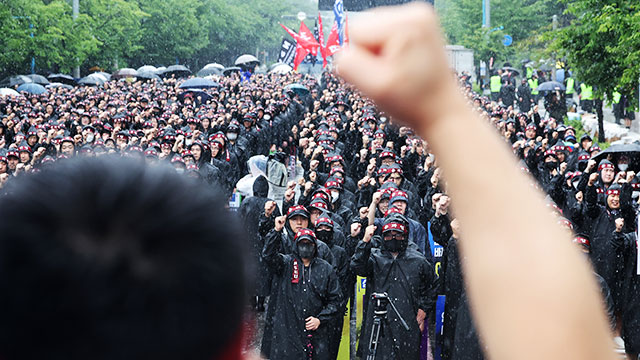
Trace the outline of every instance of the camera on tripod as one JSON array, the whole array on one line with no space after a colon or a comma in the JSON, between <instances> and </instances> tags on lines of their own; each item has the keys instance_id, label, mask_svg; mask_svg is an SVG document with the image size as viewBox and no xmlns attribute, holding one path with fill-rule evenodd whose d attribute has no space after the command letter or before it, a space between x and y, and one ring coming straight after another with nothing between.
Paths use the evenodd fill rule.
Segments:
<instances>
[{"instance_id":1,"label":"camera on tripod","mask_svg":"<svg viewBox=\"0 0 640 360\"><path fill-rule=\"evenodd\" d=\"M387 308L389 304L394 311L404 328L409 332L409 327L389 297L387 293L373 293L371 297L374 315L369 343L369 352L366 360L375 360L380 337L384 336L383 325L387 320L386 316L388 312ZM390 329L388 331L390 334Z\"/></svg>"},{"instance_id":2,"label":"camera on tripod","mask_svg":"<svg viewBox=\"0 0 640 360\"><path fill-rule=\"evenodd\" d=\"M389 304L389 299L387 293L373 293L371 297L373 304L374 314L379 316L383 316L387 314L387 307Z\"/></svg>"}]
</instances>

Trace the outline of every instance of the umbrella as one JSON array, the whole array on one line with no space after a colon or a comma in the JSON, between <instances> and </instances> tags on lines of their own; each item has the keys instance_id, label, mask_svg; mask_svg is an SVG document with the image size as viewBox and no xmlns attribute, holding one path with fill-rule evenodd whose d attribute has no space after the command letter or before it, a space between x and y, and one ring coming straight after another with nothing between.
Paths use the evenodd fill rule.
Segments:
<instances>
[{"instance_id":1,"label":"umbrella","mask_svg":"<svg viewBox=\"0 0 640 360\"><path fill-rule=\"evenodd\" d=\"M101 77L89 75L81 79L77 82L78 85L93 86L99 86L103 84L105 82Z\"/></svg>"},{"instance_id":2,"label":"umbrella","mask_svg":"<svg viewBox=\"0 0 640 360\"><path fill-rule=\"evenodd\" d=\"M154 72L158 69L154 66L150 65L146 65L139 67L137 70L138 73L145 72Z\"/></svg>"},{"instance_id":3,"label":"umbrella","mask_svg":"<svg viewBox=\"0 0 640 360\"><path fill-rule=\"evenodd\" d=\"M279 64L276 65L278 66L272 67L272 69L268 72L272 73L281 74L285 74L290 72L294 69L290 66L286 64L282 63Z\"/></svg>"},{"instance_id":4,"label":"umbrella","mask_svg":"<svg viewBox=\"0 0 640 360\"><path fill-rule=\"evenodd\" d=\"M260 63L260 61L254 56L249 54L245 54L240 56L235 60L234 65L247 65L253 63Z\"/></svg>"},{"instance_id":5,"label":"umbrella","mask_svg":"<svg viewBox=\"0 0 640 360\"><path fill-rule=\"evenodd\" d=\"M101 73L94 73L89 75L86 77L93 78L94 78L101 82L101 84L105 83L105 82L109 81L110 77L111 76L107 77Z\"/></svg>"},{"instance_id":6,"label":"umbrella","mask_svg":"<svg viewBox=\"0 0 640 360\"><path fill-rule=\"evenodd\" d=\"M104 81L110 81L111 79L111 74L105 72L99 71L101 72L96 72L89 75L100 75L107 80Z\"/></svg>"},{"instance_id":7,"label":"umbrella","mask_svg":"<svg viewBox=\"0 0 640 360\"><path fill-rule=\"evenodd\" d=\"M111 78L115 80L123 78L132 78L137 77L138 73L135 69L129 68L124 68L115 72L111 77Z\"/></svg>"},{"instance_id":8,"label":"umbrella","mask_svg":"<svg viewBox=\"0 0 640 360\"><path fill-rule=\"evenodd\" d=\"M616 155L627 154L631 157L636 158L640 157L640 144L634 143L629 144L618 144L612 145L608 148L600 152L592 158L597 161L601 159L606 158L608 154Z\"/></svg>"},{"instance_id":9,"label":"umbrella","mask_svg":"<svg viewBox=\"0 0 640 360\"><path fill-rule=\"evenodd\" d=\"M182 77L187 77L193 73L188 69L188 68L183 65L173 65L168 67L167 67L165 71L163 71L161 75L164 77L171 77L172 75L177 78Z\"/></svg>"},{"instance_id":10,"label":"umbrella","mask_svg":"<svg viewBox=\"0 0 640 360\"><path fill-rule=\"evenodd\" d=\"M153 80L153 79L161 81L163 79L155 73L156 72L144 71L140 72L139 70L137 77L138 79L147 80Z\"/></svg>"},{"instance_id":11,"label":"umbrella","mask_svg":"<svg viewBox=\"0 0 640 360\"><path fill-rule=\"evenodd\" d=\"M72 76L64 74L52 74L48 76L48 80L55 83L62 83L71 85L75 85L76 81Z\"/></svg>"},{"instance_id":12,"label":"umbrella","mask_svg":"<svg viewBox=\"0 0 640 360\"><path fill-rule=\"evenodd\" d=\"M56 88L61 87L67 89L73 89L73 86L69 85L70 84L57 83L53 82L55 83L51 83L45 86L45 88L49 89L50 88Z\"/></svg>"},{"instance_id":13,"label":"umbrella","mask_svg":"<svg viewBox=\"0 0 640 360\"><path fill-rule=\"evenodd\" d=\"M211 80L206 79L202 78L192 78L183 82L179 87L179 88L184 89L197 89L216 88L220 86L219 84Z\"/></svg>"},{"instance_id":14,"label":"umbrella","mask_svg":"<svg viewBox=\"0 0 640 360\"><path fill-rule=\"evenodd\" d=\"M233 66L235 67L228 67L223 70L223 74L227 76L231 74L233 72L240 72L243 70L239 67Z\"/></svg>"},{"instance_id":15,"label":"umbrella","mask_svg":"<svg viewBox=\"0 0 640 360\"><path fill-rule=\"evenodd\" d=\"M26 75L26 77L30 78L34 83L42 85L46 85L50 83L44 76L36 74L29 74L31 75Z\"/></svg>"},{"instance_id":16,"label":"umbrella","mask_svg":"<svg viewBox=\"0 0 640 360\"><path fill-rule=\"evenodd\" d=\"M198 71L197 75L200 77L202 77L214 75L222 75L222 70L216 67L206 67Z\"/></svg>"},{"instance_id":17,"label":"umbrella","mask_svg":"<svg viewBox=\"0 0 640 360\"><path fill-rule=\"evenodd\" d=\"M163 66L159 67L157 67L155 71L155 73L159 75L163 73L167 68Z\"/></svg>"},{"instance_id":18,"label":"umbrella","mask_svg":"<svg viewBox=\"0 0 640 360\"><path fill-rule=\"evenodd\" d=\"M286 90L290 90L299 95L300 96L304 96L310 93L310 90L306 87L300 84L290 84L285 87Z\"/></svg>"},{"instance_id":19,"label":"umbrella","mask_svg":"<svg viewBox=\"0 0 640 360\"><path fill-rule=\"evenodd\" d=\"M179 101L184 102L184 98L187 97L192 97L193 100L197 102L198 101L198 97L200 97L200 103L203 103L211 99L210 95L198 89L186 89L186 90L179 94L178 93L178 97Z\"/></svg>"},{"instance_id":20,"label":"umbrella","mask_svg":"<svg viewBox=\"0 0 640 360\"><path fill-rule=\"evenodd\" d=\"M203 69L208 68L216 68L222 71L224 68L224 66L218 63L209 63L203 67Z\"/></svg>"},{"instance_id":21,"label":"umbrella","mask_svg":"<svg viewBox=\"0 0 640 360\"><path fill-rule=\"evenodd\" d=\"M18 87L17 91L20 92L26 92L31 94L35 94L37 95L46 93L47 91L42 85L34 83L26 83L28 84L23 84Z\"/></svg>"},{"instance_id":22,"label":"umbrella","mask_svg":"<svg viewBox=\"0 0 640 360\"><path fill-rule=\"evenodd\" d=\"M19 75L7 78L6 78L1 82L0 83L1 86L7 86L12 87L16 85L20 85L33 82L29 77L22 75Z\"/></svg>"},{"instance_id":23,"label":"umbrella","mask_svg":"<svg viewBox=\"0 0 640 360\"><path fill-rule=\"evenodd\" d=\"M17 97L22 96L22 95L13 89L9 88L0 88L0 97L4 96L8 96Z\"/></svg>"},{"instance_id":24,"label":"umbrella","mask_svg":"<svg viewBox=\"0 0 640 360\"><path fill-rule=\"evenodd\" d=\"M516 77L520 75L520 71L518 69L511 67L510 67L506 66L508 67L503 67L502 70L506 70L510 72L514 72Z\"/></svg>"},{"instance_id":25,"label":"umbrella","mask_svg":"<svg viewBox=\"0 0 640 360\"><path fill-rule=\"evenodd\" d=\"M537 88L538 91L564 91L566 90L565 86L561 83L553 81L548 81L539 85Z\"/></svg>"}]
</instances>

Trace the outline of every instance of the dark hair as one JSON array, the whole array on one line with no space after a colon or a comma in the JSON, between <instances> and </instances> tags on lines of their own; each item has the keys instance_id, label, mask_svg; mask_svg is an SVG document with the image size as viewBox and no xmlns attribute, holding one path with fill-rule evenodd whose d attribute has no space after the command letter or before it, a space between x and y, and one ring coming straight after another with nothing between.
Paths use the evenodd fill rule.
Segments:
<instances>
[{"instance_id":1,"label":"dark hair","mask_svg":"<svg viewBox=\"0 0 640 360\"><path fill-rule=\"evenodd\" d=\"M164 166L146 167L133 159L107 158L79 158L63 161L36 174L26 175L15 181L0 201L0 358L6 359L215 359L240 335L246 292L245 241L220 198L202 186Z\"/></svg>"}]
</instances>

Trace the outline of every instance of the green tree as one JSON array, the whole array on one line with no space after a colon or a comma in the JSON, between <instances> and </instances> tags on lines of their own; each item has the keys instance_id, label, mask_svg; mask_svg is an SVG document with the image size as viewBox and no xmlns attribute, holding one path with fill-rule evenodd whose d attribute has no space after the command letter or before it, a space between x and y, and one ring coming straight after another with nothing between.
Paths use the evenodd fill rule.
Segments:
<instances>
[{"instance_id":1,"label":"green tree","mask_svg":"<svg viewBox=\"0 0 640 360\"><path fill-rule=\"evenodd\" d=\"M79 11L92 19L92 34L100 43L98 51L86 61L85 67L98 66L109 70L126 65L126 60L136 56L139 51L143 49L141 43L142 33L141 24L143 19L149 16L141 10L136 2L121 0L83 0Z\"/></svg>"},{"instance_id":2,"label":"green tree","mask_svg":"<svg viewBox=\"0 0 640 360\"><path fill-rule=\"evenodd\" d=\"M151 16L142 19L142 30L141 45L144 49L136 58L138 63L159 64L171 65L189 58L208 44L208 17L206 12L205 1L197 0L139 0L140 9Z\"/></svg>"},{"instance_id":3,"label":"green tree","mask_svg":"<svg viewBox=\"0 0 640 360\"><path fill-rule=\"evenodd\" d=\"M551 47L560 54L564 55L579 80L594 87L595 95L601 100L605 94L610 98L615 89L626 95L637 99L637 88L640 75L640 4L635 0L620 0L615 2L604 0L572 0L566 2L568 6L567 13L575 17L570 26L565 27L549 35L556 37ZM600 101L598 111L600 141L604 140L602 105ZM634 108L637 103L632 101Z\"/></svg>"},{"instance_id":4,"label":"green tree","mask_svg":"<svg viewBox=\"0 0 640 360\"><path fill-rule=\"evenodd\" d=\"M563 5L556 0L491 0L491 29L482 29L482 0L440 0L435 3L445 32L450 43L463 45L474 50L477 61L482 60L487 61L492 55L498 61L511 60L517 51L526 52L523 56L529 56L528 52L532 51L533 45L542 49L547 45L534 40L544 28L550 27L553 15L561 15L563 11ZM508 47L502 46L502 37L508 34L513 38L513 46ZM503 30L491 31L501 26Z\"/></svg>"},{"instance_id":5,"label":"green tree","mask_svg":"<svg viewBox=\"0 0 640 360\"><path fill-rule=\"evenodd\" d=\"M77 65L85 61L88 56L97 52L100 42L92 36L91 20L87 15L82 15L74 22L72 18L71 8L65 0L53 0L46 4L40 0L7 0L0 11L0 29L3 35L0 39L0 45L3 49L0 59L0 68L4 69L5 74L28 73L30 58L35 58L36 67L39 72L56 71L68 72Z\"/></svg>"}]
</instances>

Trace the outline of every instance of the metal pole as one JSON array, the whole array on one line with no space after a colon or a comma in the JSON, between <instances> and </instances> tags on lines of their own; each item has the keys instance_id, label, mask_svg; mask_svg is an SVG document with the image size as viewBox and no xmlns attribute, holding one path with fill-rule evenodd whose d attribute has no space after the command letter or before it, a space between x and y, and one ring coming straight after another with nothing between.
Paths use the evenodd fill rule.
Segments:
<instances>
[{"instance_id":1,"label":"metal pole","mask_svg":"<svg viewBox=\"0 0 640 360\"><path fill-rule=\"evenodd\" d=\"M79 14L79 0L73 0L72 3L72 16L74 21L74 23L77 18ZM80 68L78 64L74 69L73 74L74 78L80 78Z\"/></svg>"},{"instance_id":2,"label":"metal pole","mask_svg":"<svg viewBox=\"0 0 640 360\"><path fill-rule=\"evenodd\" d=\"M32 56L31 63L31 74L35 74L35 58L36 57ZM31 22L29 26L30 30L30 36L33 40L34 35L33 32L33 25Z\"/></svg>"},{"instance_id":3,"label":"metal pole","mask_svg":"<svg viewBox=\"0 0 640 360\"><path fill-rule=\"evenodd\" d=\"M490 4L490 0L484 0L486 9L485 10L485 15L486 27L488 27L488 29L491 25L491 13L490 8L491 8Z\"/></svg>"}]
</instances>

